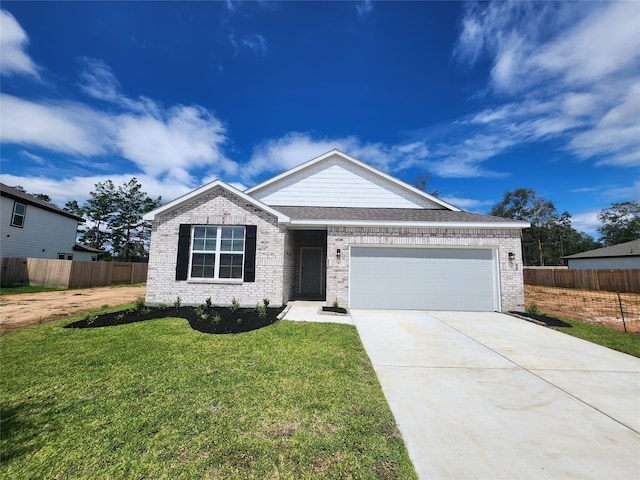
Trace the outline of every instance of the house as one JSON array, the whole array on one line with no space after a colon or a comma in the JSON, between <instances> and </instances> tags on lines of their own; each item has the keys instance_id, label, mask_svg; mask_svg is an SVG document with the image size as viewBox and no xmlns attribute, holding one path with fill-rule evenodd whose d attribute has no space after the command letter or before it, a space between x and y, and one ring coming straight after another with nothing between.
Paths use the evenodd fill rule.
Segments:
<instances>
[{"instance_id":1,"label":"house","mask_svg":"<svg viewBox=\"0 0 640 480\"><path fill-rule=\"evenodd\" d=\"M33 258L79 260L97 260L97 256L100 251L92 248L76 244L76 234L79 223L85 220L77 216L15 188L0 183L1 204L0 253L1 258Z\"/></svg>"},{"instance_id":2,"label":"house","mask_svg":"<svg viewBox=\"0 0 640 480\"><path fill-rule=\"evenodd\" d=\"M521 229L530 226L525 222L466 212L407 184L353 157L335 149L242 192L220 180L213 181L146 214L144 219L152 222L152 229L146 299L148 304L171 303L179 296L183 304L201 304L210 296L214 304L228 305L234 297L244 306L254 306L267 297L273 307L285 304L292 299L315 299L352 308L372 308L499 311L522 309L524 303L521 249Z\"/></svg>"},{"instance_id":3,"label":"house","mask_svg":"<svg viewBox=\"0 0 640 480\"><path fill-rule=\"evenodd\" d=\"M569 269L640 269L640 239L620 244L588 251L568 256L562 257L567 260Z\"/></svg>"}]
</instances>

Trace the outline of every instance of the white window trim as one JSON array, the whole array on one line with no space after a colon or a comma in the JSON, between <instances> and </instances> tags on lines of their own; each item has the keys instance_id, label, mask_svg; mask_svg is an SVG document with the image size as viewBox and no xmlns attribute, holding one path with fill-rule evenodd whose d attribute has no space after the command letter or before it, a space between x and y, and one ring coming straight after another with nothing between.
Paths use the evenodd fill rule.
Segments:
<instances>
[{"instance_id":1,"label":"white window trim","mask_svg":"<svg viewBox=\"0 0 640 480\"><path fill-rule=\"evenodd\" d=\"M26 217L27 204L20 202L16 200L14 203L12 211L11 220L10 226L18 228L23 228L25 223ZM19 204L20 205L24 207L24 213L22 214L17 214L16 212L16 208ZM19 225L15 223L15 219L16 215L22 217L22 223Z\"/></svg>"},{"instance_id":2,"label":"white window trim","mask_svg":"<svg viewBox=\"0 0 640 480\"><path fill-rule=\"evenodd\" d=\"M201 282L242 283L244 278L244 263L246 252L246 227L243 225L202 225L198 224L191 227L190 246L188 273L187 280L193 282ZM219 278L220 260L221 254L242 254L242 265L241 276L238 278ZM238 227L243 228L243 248L242 252L236 251L221 251L222 231L223 228L233 228ZM214 254L214 277L192 277L193 257L196 253L205 254ZM199 227L217 228L216 235L216 244L215 251L207 250L195 250L193 247L195 239L195 229Z\"/></svg>"}]
</instances>

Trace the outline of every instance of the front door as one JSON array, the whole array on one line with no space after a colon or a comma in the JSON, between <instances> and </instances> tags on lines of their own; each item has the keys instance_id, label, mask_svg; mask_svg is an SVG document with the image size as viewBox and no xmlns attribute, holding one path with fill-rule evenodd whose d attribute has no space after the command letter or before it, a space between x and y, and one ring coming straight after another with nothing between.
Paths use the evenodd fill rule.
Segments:
<instances>
[{"instance_id":1,"label":"front door","mask_svg":"<svg viewBox=\"0 0 640 480\"><path fill-rule=\"evenodd\" d=\"M300 293L303 295L322 295L322 247L301 247L300 275Z\"/></svg>"}]
</instances>

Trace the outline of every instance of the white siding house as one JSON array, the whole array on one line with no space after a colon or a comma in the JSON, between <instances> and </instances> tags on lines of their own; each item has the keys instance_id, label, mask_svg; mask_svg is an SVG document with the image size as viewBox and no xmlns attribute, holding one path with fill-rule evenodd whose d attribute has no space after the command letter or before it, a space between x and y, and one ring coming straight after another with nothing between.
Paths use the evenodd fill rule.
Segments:
<instances>
[{"instance_id":1,"label":"white siding house","mask_svg":"<svg viewBox=\"0 0 640 480\"><path fill-rule=\"evenodd\" d=\"M30 258L92 260L91 254L77 257L78 252L74 251L78 224L84 221L82 218L65 211L14 188L0 184L1 199L0 212L0 256L4 258Z\"/></svg>"}]
</instances>

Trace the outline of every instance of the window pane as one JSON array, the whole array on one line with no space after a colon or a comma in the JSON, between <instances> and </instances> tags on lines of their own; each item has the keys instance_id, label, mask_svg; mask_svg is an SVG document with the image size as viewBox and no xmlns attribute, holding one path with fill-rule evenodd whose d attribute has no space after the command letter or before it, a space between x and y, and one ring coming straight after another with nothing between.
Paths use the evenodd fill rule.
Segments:
<instances>
[{"instance_id":1,"label":"window pane","mask_svg":"<svg viewBox=\"0 0 640 480\"><path fill-rule=\"evenodd\" d=\"M194 253L192 260L192 267L191 276L201 278L214 278L215 254L208 254Z\"/></svg>"},{"instance_id":2,"label":"window pane","mask_svg":"<svg viewBox=\"0 0 640 480\"><path fill-rule=\"evenodd\" d=\"M26 210L26 205L17 203L15 205L15 213L23 216Z\"/></svg>"},{"instance_id":3,"label":"window pane","mask_svg":"<svg viewBox=\"0 0 640 480\"><path fill-rule=\"evenodd\" d=\"M13 226L23 226L23 223L24 217L19 215L14 215L12 223Z\"/></svg>"},{"instance_id":4,"label":"window pane","mask_svg":"<svg viewBox=\"0 0 640 480\"><path fill-rule=\"evenodd\" d=\"M227 251L242 252L244 249L244 227L223 227L221 235L221 251Z\"/></svg>"},{"instance_id":5,"label":"window pane","mask_svg":"<svg viewBox=\"0 0 640 480\"><path fill-rule=\"evenodd\" d=\"M243 256L242 254L221 254L220 259L219 278L242 278Z\"/></svg>"},{"instance_id":6,"label":"window pane","mask_svg":"<svg viewBox=\"0 0 640 480\"><path fill-rule=\"evenodd\" d=\"M194 230L193 246L193 250L198 251L215 251L216 245L217 227L195 227Z\"/></svg>"}]
</instances>

